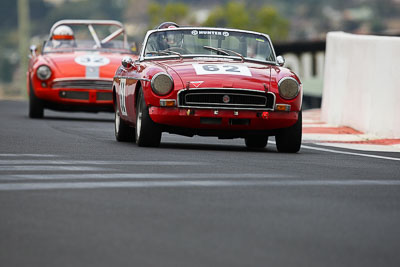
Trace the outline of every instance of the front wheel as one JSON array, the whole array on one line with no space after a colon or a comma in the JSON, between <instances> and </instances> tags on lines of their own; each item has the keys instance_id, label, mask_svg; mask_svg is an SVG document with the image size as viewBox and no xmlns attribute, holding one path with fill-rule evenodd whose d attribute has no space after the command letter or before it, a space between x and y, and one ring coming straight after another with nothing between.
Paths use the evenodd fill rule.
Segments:
<instances>
[{"instance_id":1,"label":"front wheel","mask_svg":"<svg viewBox=\"0 0 400 267\"><path fill-rule=\"evenodd\" d=\"M145 102L143 93L141 88L138 95L138 100L136 114L136 142L138 146L145 147L158 147L160 144L162 132L161 131L160 126L153 122L150 117L148 109Z\"/></svg>"},{"instance_id":2,"label":"front wheel","mask_svg":"<svg viewBox=\"0 0 400 267\"><path fill-rule=\"evenodd\" d=\"M32 85L30 83L29 88L29 117L32 118L43 118L44 114L44 109L42 101L38 98L36 96L33 89Z\"/></svg>"},{"instance_id":3,"label":"front wheel","mask_svg":"<svg viewBox=\"0 0 400 267\"><path fill-rule=\"evenodd\" d=\"M120 114L119 107L118 109L117 101L115 101L115 121L114 119L115 125L115 136L117 141L121 142L125 142L134 141L135 136L133 128L128 125L125 121L121 119Z\"/></svg>"},{"instance_id":4,"label":"front wheel","mask_svg":"<svg viewBox=\"0 0 400 267\"><path fill-rule=\"evenodd\" d=\"M296 123L292 126L288 128L282 129L278 135L276 135L276 145L278 152L294 153L298 152L300 150L302 139L302 112L300 111L298 115L298 119Z\"/></svg>"}]
</instances>

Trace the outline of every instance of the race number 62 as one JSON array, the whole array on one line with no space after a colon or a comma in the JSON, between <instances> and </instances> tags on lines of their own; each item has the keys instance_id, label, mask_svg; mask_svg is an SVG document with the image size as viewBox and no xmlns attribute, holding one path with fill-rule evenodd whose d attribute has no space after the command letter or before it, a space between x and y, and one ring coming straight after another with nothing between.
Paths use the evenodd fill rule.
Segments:
<instances>
[{"instance_id":1,"label":"race number 62","mask_svg":"<svg viewBox=\"0 0 400 267\"><path fill-rule=\"evenodd\" d=\"M120 98L120 102L121 112L123 115L127 115L126 108L126 103L125 99L126 95L126 79L122 78L120 81L120 95L119 93Z\"/></svg>"},{"instance_id":2,"label":"race number 62","mask_svg":"<svg viewBox=\"0 0 400 267\"><path fill-rule=\"evenodd\" d=\"M242 65L230 64L193 64L193 66L195 70L197 75L217 74L224 75L236 75L251 76L251 73L247 66Z\"/></svg>"}]
</instances>

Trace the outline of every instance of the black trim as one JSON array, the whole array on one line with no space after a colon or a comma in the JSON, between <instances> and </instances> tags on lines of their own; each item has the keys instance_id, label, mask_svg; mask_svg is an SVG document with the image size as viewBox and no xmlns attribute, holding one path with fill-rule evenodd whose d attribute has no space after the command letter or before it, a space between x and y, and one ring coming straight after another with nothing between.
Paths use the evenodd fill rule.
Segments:
<instances>
[{"instance_id":1,"label":"black trim","mask_svg":"<svg viewBox=\"0 0 400 267\"><path fill-rule=\"evenodd\" d=\"M114 108L112 104L102 105L97 104L95 105L82 105L64 104L51 102L47 101L43 101L43 104L45 108L58 111L82 112L91 112L95 113L100 112L114 112Z\"/></svg>"}]
</instances>

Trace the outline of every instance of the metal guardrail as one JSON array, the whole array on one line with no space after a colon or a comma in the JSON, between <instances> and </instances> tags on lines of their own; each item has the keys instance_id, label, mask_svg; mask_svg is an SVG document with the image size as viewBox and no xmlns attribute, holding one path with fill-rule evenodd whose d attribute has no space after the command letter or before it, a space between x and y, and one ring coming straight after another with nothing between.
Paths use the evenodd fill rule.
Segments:
<instances>
[{"instance_id":1,"label":"metal guardrail","mask_svg":"<svg viewBox=\"0 0 400 267\"><path fill-rule=\"evenodd\" d=\"M322 51L325 51L326 47L326 41L324 40L317 40L315 41L304 41L282 42L275 42L274 45L275 50L277 55L281 54L292 53L298 55L308 52L314 53Z\"/></svg>"}]
</instances>

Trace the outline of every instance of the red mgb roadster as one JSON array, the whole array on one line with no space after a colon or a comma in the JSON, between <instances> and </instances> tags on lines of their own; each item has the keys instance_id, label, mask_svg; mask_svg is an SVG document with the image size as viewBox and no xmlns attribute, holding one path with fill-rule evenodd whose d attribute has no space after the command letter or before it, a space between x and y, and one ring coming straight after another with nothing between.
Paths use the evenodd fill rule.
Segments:
<instances>
[{"instance_id":1,"label":"red mgb roadster","mask_svg":"<svg viewBox=\"0 0 400 267\"><path fill-rule=\"evenodd\" d=\"M269 136L275 136L277 151L297 153L301 147L302 129L302 85L297 75L288 69L283 68L284 60L281 56L276 57L270 38L265 34L248 31L220 28L180 27L173 23L166 23L157 29L148 31L144 40L139 59L135 61L129 57L124 58L121 65L116 72L113 83L113 96L115 107L115 136L118 141L135 141L140 146L159 146L163 132L192 136L215 136L219 138L244 138L247 148L264 148L267 144Z\"/></svg>"},{"instance_id":2,"label":"red mgb roadster","mask_svg":"<svg viewBox=\"0 0 400 267\"><path fill-rule=\"evenodd\" d=\"M29 116L34 119L43 117L45 108L64 111L86 111L90 112L107 111L113 112L112 87L113 76L123 57L132 55L123 26L119 21L105 20L61 20L54 24L50 31L49 39L43 43L42 54L37 54L36 46L31 46L31 52L27 80L27 86L29 98Z\"/></svg>"}]
</instances>

